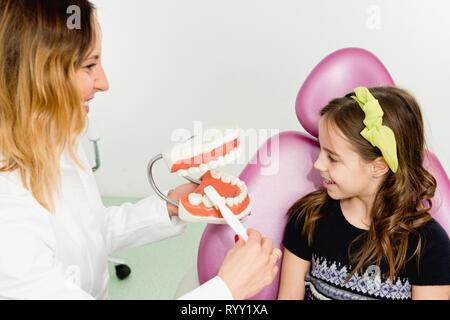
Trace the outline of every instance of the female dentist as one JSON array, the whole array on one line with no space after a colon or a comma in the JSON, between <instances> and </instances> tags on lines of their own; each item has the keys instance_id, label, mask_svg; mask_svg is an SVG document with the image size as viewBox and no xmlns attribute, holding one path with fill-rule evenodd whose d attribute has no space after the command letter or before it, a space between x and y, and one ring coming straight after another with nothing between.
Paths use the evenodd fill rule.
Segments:
<instances>
[{"instance_id":1,"label":"female dentist","mask_svg":"<svg viewBox=\"0 0 450 320\"><path fill-rule=\"evenodd\" d=\"M101 36L94 6L87 0L0 0L0 299L107 299L109 276L107 266L107 255L117 250L135 247L180 234L186 225L177 217L177 208L167 204L154 195L142 200L138 203L106 208L102 204L100 194L79 140L84 131L89 104L96 93L108 90L109 85L101 64ZM270 239L263 238L256 230L248 230L248 243L241 240L229 251L216 277L186 295L181 299L245 299L254 295L272 282L278 270L276 264L281 255ZM76 28L69 28L67 9L74 4L79 11L81 24ZM178 187L167 195L175 201L195 188L194 184L185 184Z\"/></svg>"}]
</instances>

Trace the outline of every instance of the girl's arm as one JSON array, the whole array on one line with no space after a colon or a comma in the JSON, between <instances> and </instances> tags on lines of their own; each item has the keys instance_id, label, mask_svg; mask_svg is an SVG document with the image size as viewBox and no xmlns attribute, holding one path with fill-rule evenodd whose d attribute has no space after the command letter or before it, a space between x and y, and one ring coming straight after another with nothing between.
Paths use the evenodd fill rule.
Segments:
<instances>
[{"instance_id":1,"label":"girl's arm","mask_svg":"<svg viewBox=\"0 0 450 320\"><path fill-rule=\"evenodd\" d=\"M305 291L305 278L310 268L311 262L300 258L295 255L285 248L284 250L284 254L281 273L280 286L278 296L278 300L300 300L304 299Z\"/></svg>"},{"instance_id":2,"label":"girl's arm","mask_svg":"<svg viewBox=\"0 0 450 320\"><path fill-rule=\"evenodd\" d=\"M448 300L450 297L450 285L424 286L417 286L413 285L412 288L412 299L415 300Z\"/></svg>"}]
</instances>

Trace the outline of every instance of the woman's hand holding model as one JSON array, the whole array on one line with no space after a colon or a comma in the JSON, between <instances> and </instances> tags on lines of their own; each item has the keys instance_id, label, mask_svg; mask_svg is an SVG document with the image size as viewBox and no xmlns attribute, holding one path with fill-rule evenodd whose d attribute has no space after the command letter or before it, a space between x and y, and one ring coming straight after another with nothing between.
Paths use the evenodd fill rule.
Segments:
<instances>
[{"instance_id":1,"label":"woman's hand holding model","mask_svg":"<svg viewBox=\"0 0 450 320\"><path fill-rule=\"evenodd\" d=\"M242 239L238 240L234 248L229 250L223 263L217 275L224 280L231 292L235 300L250 298L258 293L272 282L279 269L276 264L281 256L281 251L277 248L274 249L272 240L267 238L262 238L261 234L257 231L252 229L247 229L248 241L246 242Z\"/></svg>"},{"instance_id":2,"label":"woman's hand holding model","mask_svg":"<svg viewBox=\"0 0 450 320\"><path fill-rule=\"evenodd\" d=\"M263 238L259 232L252 229L247 229L248 241L246 242L240 238L232 249L229 250L217 275L226 283L232 294L234 299L238 300L251 298L272 282L278 271L277 263L281 256L281 251L277 248L273 249L273 241L267 238ZM182 196L186 195L194 191L198 186L193 183L188 183L179 186L169 192L168 197L178 202ZM169 215L174 216L178 215L178 208L172 205L168 204Z\"/></svg>"}]
</instances>

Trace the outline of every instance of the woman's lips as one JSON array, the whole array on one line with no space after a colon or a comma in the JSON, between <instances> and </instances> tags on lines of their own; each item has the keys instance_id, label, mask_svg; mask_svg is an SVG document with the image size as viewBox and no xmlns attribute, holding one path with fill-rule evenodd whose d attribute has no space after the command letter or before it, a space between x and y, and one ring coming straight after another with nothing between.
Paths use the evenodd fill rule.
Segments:
<instances>
[{"instance_id":1,"label":"woman's lips","mask_svg":"<svg viewBox=\"0 0 450 320\"><path fill-rule=\"evenodd\" d=\"M88 114L89 111L89 108L90 100L93 100L91 99L84 101L84 106L85 110Z\"/></svg>"}]
</instances>

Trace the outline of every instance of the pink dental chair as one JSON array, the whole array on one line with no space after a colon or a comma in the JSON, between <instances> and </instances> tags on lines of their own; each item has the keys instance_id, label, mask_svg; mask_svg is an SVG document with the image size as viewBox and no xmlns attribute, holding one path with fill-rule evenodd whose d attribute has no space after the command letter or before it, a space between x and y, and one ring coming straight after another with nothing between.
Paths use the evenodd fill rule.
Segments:
<instances>
[{"instance_id":1,"label":"pink dental chair","mask_svg":"<svg viewBox=\"0 0 450 320\"><path fill-rule=\"evenodd\" d=\"M374 86L395 85L389 73L380 60L368 51L358 48L347 48L332 53L320 62L306 79L298 94L296 102L296 114L302 126L310 135L294 131L283 132L269 139L258 151L250 163L245 168L239 178L247 184L252 204L252 214L241 221L245 227L255 229L261 232L263 236L273 239L275 247L283 248L281 243L285 226L287 222L286 212L294 202L308 193L322 187L322 180L318 171L312 167L319 154L319 147L316 139L318 135L319 112L331 99L345 95L358 86L370 87ZM226 225L214 225L210 224L205 229L199 245L197 267L199 283L203 283L216 275L225 257L227 251L234 246L234 232ZM437 180L437 189L433 200L432 215L450 235L450 182L445 171L434 154L427 152L424 165ZM271 300L277 298L280 275L280 271L272 284L251 299L256 300L266 299ZM266 154L273 143L278 143L278 154L272 154L269 160L274 161L279 169L274 175L265 175L263 164L267 164ZM278 263L281 271L281 259Z\"/></svg>"}]
</instances>

